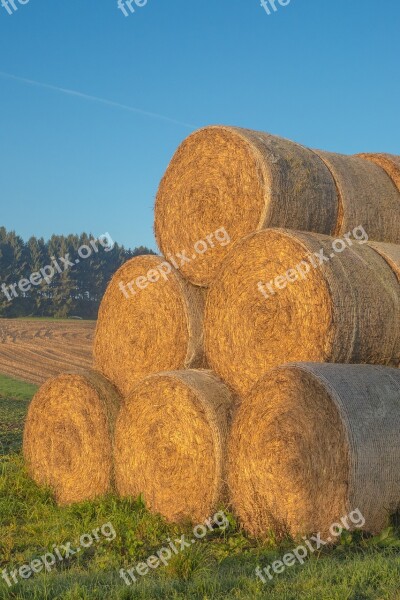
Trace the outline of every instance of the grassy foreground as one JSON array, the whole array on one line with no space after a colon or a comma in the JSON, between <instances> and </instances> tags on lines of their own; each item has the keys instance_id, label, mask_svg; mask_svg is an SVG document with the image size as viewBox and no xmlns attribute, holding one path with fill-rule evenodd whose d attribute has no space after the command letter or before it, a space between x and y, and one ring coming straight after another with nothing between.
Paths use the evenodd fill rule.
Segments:
<instances>
[{"instance_id":1,"label":"grassy foreground","mask_svg":"<svg viewBox=\"0 0 400 600\"><path fill-rule=\"evenodd\" d=\"M192 529L189 525L169 526L162 519L148 513L141 499L121 500L111 496L98 501L65 508L57 508L50 492L38 488L26 475L21 455L22 427L28 404L36 387L0 376L0 576L4 569L7 574L69 542L76 549L82 536L104 526L109 535L100 535L92 545L44 570L25 580L18 577L18 583L9 587L4 579L0 578L0 599L71 600L186 599L209 600L230 599L235 600L263 598L289 600L400 600L400 537L391 528L375 539L353 539L348 533L336 548L313 554L304 564L291 567L264 585L255 575L257 565L266 566L292 550L298 544L289 540L278 545L273 540L263 545L248 539L238 530L231 515L229 528L225 531L209 531L206 537L173 557L167 565L153 570L128 587L119 575L120 568L129 569L167 545L167 538L178 539L184 534L190 536Z\"/></svg>"}]
</instances>

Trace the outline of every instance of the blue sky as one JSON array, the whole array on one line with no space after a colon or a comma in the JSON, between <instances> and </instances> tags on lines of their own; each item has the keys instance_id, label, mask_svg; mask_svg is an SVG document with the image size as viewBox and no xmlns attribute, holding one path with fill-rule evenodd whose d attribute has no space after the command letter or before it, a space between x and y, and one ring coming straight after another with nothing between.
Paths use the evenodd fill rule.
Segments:
<instances>
[{"instance_id":1,"label":"blue sky","mask_svg":"<svg viewBox=\"0 0 400 600\"><path fill-rule=\"evenodd\" d=\"M193 129L209 124L230 124L268 131L308 145L338 152L383 151L400 154L400 4L398 0L292 0L269 17L258 0L150 0L127 18L117 7L117 0L30 0L23 6L15 0L18 10L11 15L0 5L0 72L142 110L137 112L0 75L0 223L27 238L31 235L48 237L52 234L87 231L97 235L108 231L113 239L130 247L144 244L155 248L153 229L153 205L158 183L176 147ZM164 120L144 113L152 113L168 117Z\"/></svg>"}]
</instances>

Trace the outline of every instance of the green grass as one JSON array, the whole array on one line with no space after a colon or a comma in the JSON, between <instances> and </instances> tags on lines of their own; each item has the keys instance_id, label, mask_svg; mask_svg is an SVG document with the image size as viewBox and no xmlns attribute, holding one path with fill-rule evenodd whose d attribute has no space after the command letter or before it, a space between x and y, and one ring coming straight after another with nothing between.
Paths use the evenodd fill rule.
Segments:
<instances>
[{"instance_id":1,"label":"green grass","mask_svg":"<svg viewBox=\"0 0 400 600\"><path fill-rule=\"evenodd\" d=\"M49 491L38 488L26 475L21 454L22 429L27 406L35 387L0 376L0 463L0 570L12 571L51 550L54 544L58 546L70 542L76 549L81 535L110 522L116 533L116 538L109 541L103 536L91 547L57 564L50 573L40 573L9 588L0 578L0 598L6 600L126 600L130 599L215 600L225 599L240 600L266 599L297 600L400 600L400 537L390 530L375 538L344 536L339 546L314 555L302 565L290 567L265 585L255 578L256 565L266 566L294 548L294 542L289 540L279 543L260 544L240 533L230 515L230 528L225 532L209 532L208 537L173 558L167 567L160 567L128 587L119 576L119 568L128 568L146 559L167 543L167 538L179 538L184 533L190 536L190 526L169 526L159 517L149 513L140 499L121 499L111 496L96 501L63 508L57 507Z\"/></svg>"},{"instance_id":2,"label":"green grass","mask_svg":"<svg viewBox=\"0 0 400 600\"><path fill-rule=\"evenodd\" d=\"M19 400L30 401L30 400L37 389L37 386L29 383L19 381L4 375L0 374L0 398L4 399L13 400Z\"/></svg>"},{"instance_id":3,"label":"green grass","mask_svg":"<svg viewBox=\"0 0 400 600\"><path fill-rule=\"evenodd\" d=\"M0 455L14 453L20 451L24 419L29 402L37 387L31 384L18 381L0 374Z\"/></svg>"}]
</instances>

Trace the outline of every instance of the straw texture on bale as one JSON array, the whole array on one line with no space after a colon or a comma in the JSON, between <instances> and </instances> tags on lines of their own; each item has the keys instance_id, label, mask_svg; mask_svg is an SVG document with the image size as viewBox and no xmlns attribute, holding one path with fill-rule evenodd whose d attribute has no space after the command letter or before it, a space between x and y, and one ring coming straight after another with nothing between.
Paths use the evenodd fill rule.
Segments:
<instances>
[{"instance_id":1,"label":"straw texture on bale","mask_svg":"<svg viewBox=\"0 0 400 600\"><path fill-rule=\"evenodd\" d=\"M100 374L92 371L84 371L78 374L67 373L48 380L38 391L30 404L24 430L23 452L29 473L36 483L51 488L58 503L62 505L93 499L110 491L113 486L113 474L112 449L115 424L120 404L120 397L113 385Z\"/></svg>"},{"instance_id":2,"label":"straw texture on bale","mask_svg":"<svg viewBox=\"0 0 400 600\"><path fill-rule=\"evenodd\" d=\"M211 371L188 370L176 372L167 372L149 376L137 385L127 399L117 421L115 451L116 482L119 493L123 496L135 496L142 494L150 510L160 513L168 520L174 522L187 519L198 523L213 514L219 503L225 499L226 477L226 442L233 400L231 392Z\"/></svg>"},{"instance_id":3,"label":"straw texture on bale","mask_svg":"<svg viewBox=\"0 0 400 600\"><path fill-rule=\"evenodd\" d=\"M362 225L371 239L394 243L400 243L400 226L399 221L400 199L400 193L387 173L378 165L361 158L320 151L315 151L328 167L336 183L339 199L339 215L334 235L344 235L355 227Z\"/></svg>"},{"instance_id":4,"label":"straw texture on bale","mask_svg":"<svg viewBox=\"0 0 400 600\"><path fill-rule=\"evenodd\" d=\"M373 241L368 244L385 260L397 277L400 284L400 245L380 242L373 242ZM400 356L397 362L398 367L400 367ZM396 363L394 360L394 367Z\"/></svg>"},{"instance_id":5,"label":"straw texture on bale","mask_svg":"<svg viewBox=\"0 0 400 600\"><path fill-rule=\"evenodd\" d=\"M333 233L338 211L338 200L334 182L328 168L313 152L291 141L264 133L234 127L215 126L202 129L189 136L177 150L160 184L155 205L155 231L158 244L164 255L175 254L183 248L191 255L196 243L222 227L227 231L232 243L254 231L268 227L286 227L329 234ZM207 286L216 274L219 266L231 245L220 245L213 239L207 251L181 266L183 274L196 285Z\"/></svg>"},{"instance_id":6,"label":"straw texture on bale","mask_svg":"<svg viewBox=\"0 0 400 600\"><path fill-rule=\"evenodd\" d=\"M205 314L205 347L210 366L223 380L240 394L246 393L269 368L288 362L304 362L366 363L398 366L400 354L400 286L395 274L386 261L373 248L351 239L352 246L343 249L343 244L337 245L333 238L319 234L276 229L270 229L251 234L235 246L225 260L217 278L209 288ZM322 249L325 262L319 264Z\"/></svg>"},{"instance_id":7,"label":"straw texture on bale","mask_svg":"<svg viewBox=\"0 0 400 600\"><path fill-rule=\"evenodd\" d=\"M94 344L94 366L114 383L124 397L130 392L136 382L149 374L161 371L192 367L201 368L206 366L204 355L202 331L205 291L189 284L171 264L167 266L162 257L152 255L136 257L125 263L114 275L107 289L100 306ZM143 278L148 275L154 282L141 289L135 284L136 280L144 287ZM161 277L161 271L170 269L170 273ZM120 287L121 283L124 287L125 294ZM132 282L131 291L127 285Z\"/></svg>"},{"instance_id":8,"label":"straw texture on bale","mask_svg":"<svg viewBox=\"0 0 400 600\"><path fill-rule=\"evenodd\" d=\"M356 156L370 161L376 164L384 169L389 176L393 181L400 192L400 156L383 153L363 153Z\"/></svg>"},{"instance_id":9,"label":"straw texture on bale","mask_svg":"<svg viewBox=\"0 0 400 600\"><path fill-rule=\"evenodd\" d=\"M371 365L342 365L307 363L279 366L267 373L244 399L235 416L229 442L228 481L233 508L244 528L254 536L263 537L272 529L278 534L305 535L321 531L323 540L333 533L331 527L353 511L360 511L365 520L364 530L377 533L388 524L390 514L400 509L400 370Z\"/></svg>"},{"instance_id":10,"label":"straw texture on bale","mask_svg":"<svg viewBox=\"0 0 400 600\"><path fill-rule=\"evenodd\" d=\"M372 248L382 256L392 269L400 281L400 245L395 244L391 244L380 242L372 242L374 241L368 243Z\"/></svg>"}]
</instances>

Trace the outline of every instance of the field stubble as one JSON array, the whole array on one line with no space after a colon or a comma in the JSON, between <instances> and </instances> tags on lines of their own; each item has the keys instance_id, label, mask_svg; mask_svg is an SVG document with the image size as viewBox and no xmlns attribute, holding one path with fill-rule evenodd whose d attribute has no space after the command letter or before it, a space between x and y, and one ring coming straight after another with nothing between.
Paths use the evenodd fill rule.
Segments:
<instances>
[{"instance_id":1,"label":"field stubble","mask_svg":"<svg viewBox=\"0 0 400 600\"><path fill-rule=\"evenodd\" d=\"M92 346L96 321L69 321L0 319L0 373L8 375L35 384L40 384L50 377L69 370L79 370L90 368L92 363Z\"/></svg>"}]
</instances>

